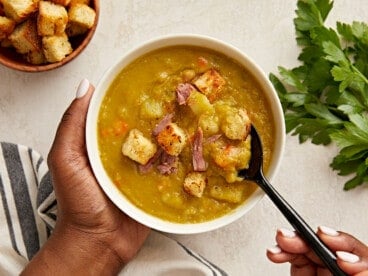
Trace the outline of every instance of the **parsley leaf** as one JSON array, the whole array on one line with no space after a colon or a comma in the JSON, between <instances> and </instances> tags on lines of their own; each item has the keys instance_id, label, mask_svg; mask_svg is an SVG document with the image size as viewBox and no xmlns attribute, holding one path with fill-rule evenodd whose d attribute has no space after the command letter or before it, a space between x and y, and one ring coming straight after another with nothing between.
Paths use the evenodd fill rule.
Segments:
<instances>
[{"instance_id":1,"label":"parsley leaf","mask_svg":"<svg viewBox=\"0 0 368 276\"><path fill-rule=\"evenodd\" d=\"M330 165L340 175L352 175L351 179L345 183L344 189L348 190L368 182L368 24L361 22L355 22L351 24L336 22L336 29L326 27L324 22L333 7L333 0L298 0L294 23L297 43L301 48L301 52L298 58L301 63L300 66L290 69L279 66L278 70L280 78L271 73L269 78L278 93L285 114L286 132L294 135L298 135L300 144L310 139L312 143L326 145L332 142L338 146L339 152L333 159Z\"/></svg>"}]
</instances>

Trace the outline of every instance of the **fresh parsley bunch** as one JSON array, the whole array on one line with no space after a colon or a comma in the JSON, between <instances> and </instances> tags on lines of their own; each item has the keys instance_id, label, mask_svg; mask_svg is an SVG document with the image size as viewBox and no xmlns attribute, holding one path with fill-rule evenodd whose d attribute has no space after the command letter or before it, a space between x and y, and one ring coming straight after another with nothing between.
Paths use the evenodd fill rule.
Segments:
<instances>
[{"instance_id":1,"label":"fresh parsley bunch","mask_svg":"<svg viewBox=\"0 0 368 276\"><path fill-rule=\"evenodd\" d=\"M340 150L338 155L332 160L331 167L342 175L355 175L352 179L345 183L344 189L349 190L368 181L368 61L368 25L361 22L355 22L348 24L337 22L336 29L326 27L324 23L333 5L333 0L298 0L296 14L294 21L297 43L302 49L298 58L301 62L300 66L289 70L283 67L278 68L281 79L277 78L273 73L269 77L277 91L284 110L287 132L299 136L300 144L310 138L313 144L324 145L335 142Z\"/></svg>"}]
</instances>

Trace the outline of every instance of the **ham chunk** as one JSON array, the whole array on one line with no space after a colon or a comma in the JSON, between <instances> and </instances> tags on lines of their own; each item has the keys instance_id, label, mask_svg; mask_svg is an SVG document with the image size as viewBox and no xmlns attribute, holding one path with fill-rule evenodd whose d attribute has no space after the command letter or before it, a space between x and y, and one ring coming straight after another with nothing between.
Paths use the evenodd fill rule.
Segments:
<instances>
[{"instance_id":1,"label":"ham chunk","mask_svg":"<svg viewBox=\"0 0 368 276\"><path fill-rule=\"evenodd\" d=\"M168 123L165 127L161 132L159 132L156 138L158 143L164 150L166 152L170 155L174 156L178 156L182 151L186 144L187 140L186 134L185 134L184 130L180 128L177 124L173 123Z\"/></svg>"},{"instance_id":2,"label":"ham chunk","mask_svg":"<svg viewBox=\"0 0 368 276\"><path fill-rule=\"evenodd\" d=\"M184 180L184 185L183 187L185 191L186 192L191 195L197 197L202 197L205 188L208 180L207 179L205 175L198 172L193 172L188 174Z\"/></svg>"},{"instance_id":3,"label":"ham chunk","mask_svg":"<svg viewBox=\"0 0 368 276\"><path fill-rule=\"evenodd\" d=\"M194 137L194 139L192 147L192 159L193 167L194 171L205 171L207 167L207 165L204 159L203 154L203 132L201 128L198 128L198 129Z\"/></svg>"},{"instance_id":4,"label":"ham chunk","mask_svg":"<svg viewBox=\"0 0 368 276\"><path fill-rule=\"evenodd\" d=\"M192 83L205 95L212 101L215 99L218 93L226 83L225 79L214 69L210 69L203 74Z\"/></svg>"},{"instance_id":5,"label":"ham chunk","mask_svg":"<svg viewBox=\"0 0 368 276\"><path fill-rule=\"evenodd\" d=\"M174 116L174 114L166 114L163 119L159 122L153 130L152 132L154 136L157 136L160 132L164 130L165 127L171 123Z\"/></svg>"},{"instance_id":6,"label":"ham chunk","mask_svg":"<svg viewBox=\"0 0 368 276\"><path fill-rule=\"evenodd\" d=\"M132 129L129 133L127 138L122 147L122 153L126 156L142 165L146 164L155 154L157 150L157 146L148 139L149 138L144 137L143 133L137 129Z\"/></svg>"},{"instance_id":7,"label":"ham chunk","mask_svg":"<svg viewBox=\"0 0 368 276\"><path fill-rule=\"evenodd\" d=\"M170 155L165 152L163 152L161 156L161 162L157 167L158 171L162 174L164 175L168 175L174 173L176 173L178 168L178 158L179 157Z\"/></svg>"},{"instance_id":8,"label":"ham chunk","mask_svg":"<svg viewBox=\"0 0 368 276\"><path fill-rule=\"evenodd\" d=\"M184 105L186 104L189 97L193 91L196 91L195 87L192 85L188 83L182 83L177 86L176 91L177 97L177 101L179 105Z\"/></svg>"}]
</instances>

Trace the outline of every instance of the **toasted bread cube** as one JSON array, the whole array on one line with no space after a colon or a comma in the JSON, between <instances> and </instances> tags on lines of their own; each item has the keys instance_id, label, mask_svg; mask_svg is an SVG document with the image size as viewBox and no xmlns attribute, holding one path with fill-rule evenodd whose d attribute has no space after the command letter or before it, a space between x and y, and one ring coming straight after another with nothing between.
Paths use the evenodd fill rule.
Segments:
<instances>
[{"instance_id":1,"label":"toasted bread cube","mask_svg":"<svg viewBox=\"0 0 368 276\"><path fill-rule=\"evenodd\" d=\"M7 38L0 41L0 47L7 48L13 47L13 45L11 41Z\"/></svg>"},{"instance_id":2,"label":"toasted bread cube","mask_svg":"<svg viewBox=\"0 0 368 276\"><path fill-rule=\"evenodd\" d=\"M210 69L204 73L193 82L196 87L204 94L208 97L210 101L211 101L215 100L218 93L222 88L225 84L226 82L218 72L214 69Z\"/></svg>"},{"instance_id":3,"label":"toasted bread cube","mask_svg":"<svg viewBox=\"0 0 368 276\"><path fill-rule=\"evenodd\" d=\"M57 36L46 36L42 38L42 42L43 50L45 57L48 62L59 62L72 52L73 50L71 45L66 34L64 32L64 34Z\"/></svg>"},{"instance_id":4,"label":"toasted bread cube","mask_svg":"<svg viewBox=\"0 0 368 276\"><path fill-rule=\"evenodd\" d=\"M71 0L49 0L52 2L56 4L61 5L66 7L67 6L71 3Z\"/></svg>"},{"instance_id":5,"label":"toasted bread cube","mask_svg":"<svg viewBox=\"0 0 368 276\"><path fill-rule=\"evenodd\" d=\"M2 16L0 16L0 40L2 40L8 37L13 31L15 27L16 23L15 21L6 17Z\"/></svg>"},{"instance_id":6,"label":"toasted bread cube","mask_svg":"<svg viewBox=\"0 0 368 276\"><path fill-rule=\"evenodd\" d=\"M38 34L41 36L47 36L60 35L64 33L68 22L68 15L67 10L63 6L55 4L51 2L47 1L40 1L39 6L38 18L37 20Z\"/></svg>"},{"instance_id":7,"label":"toasted bread cube","mask_svg":"<svg viewBox=\"0 0 368 276\"><path fill-rule=\"evenodd\" d=\"M69 5L72 6L72 5L81 4L90 5L90 0L71 0Z\"/></svg>"},{"instance_id":8,"label":"toasted bread cube","mask_svg":"<svg viewBox=\"0 0 368 276\"><path fill-rule=\"evenodd\" d=\"M96 14L94 10L92 8L85 4L74 4L76 5L71 5L68 12L69 22L71 26L75 25L89 29L92 27L95 21Z\"/></svg>"},{"instance_id":9,"label":"toasted bread cube","mask_svg":"<svg viewBox=\"0 0 368 276\"><path fill-rule=\"evenodd\" d=\"M69 37L77 36L85 33L93 26L95 19L96 15L94 10L88 6L84 4L73 4L75 5L71 5L68 13L69 19L66 32Z\"/></svg>"},{"instance_id":10,"label":"toasted bread cube","mask_svg":"<svg viewBox=\"0 0 368 276\"><path fill-rule=\"evenodd\" d=\"M182 151L185 145L187 140L185 132L178 126L174 123L169 123L157 136L157 141L160 146L170 155L174 156L178 156Z\"/></svg>"},{"instance_id":11,"label":"toasted bread cube","mask_svg":"<svg viewBox=\"0 0 368 276\"><path fill-rule=\"evenodd\" d=\"M221 122L221 129L228 138L234 140L242 140L246 138L250 132L251 126L251 121L247 114L246 110L244 109L230 108L226 113Z\"/></svg>"},{"instance_id":12,"label":"toasted bread cube","mask_svg":"<svg viewBox=\"0 0 368 276\"><path fill-rule=\"evenodd\" d=\"M67 25L66 32L68 36L68 37L72 37L84 34L84 32L85 34L88 30L89 29L83 26L77 25L79 24L68 23Z\"/></svg>"},{"instance_id":13,"label":"toasted bread cube","mask_svg":"<svg viewBox=\"0 0 368 276\"><path fill-rule=\"evenodd\" d=\"M127 138L124 143L122 147L122 153L126 156L135 161L143 165L145 164L153 157L157 150L157 146L148 139L149 138L144 137L143 133L137 129L132 129L129 133Z\"/></svg>"},{"instance_id":14,"label":"toasted bread cube","mask_svg":"<svg viewBox=\"0 0 368 276\"><path fill-rule=\"evenodd\" d=\"M202 173L196 172L192 172L187 175L184 180L183 187L186 192L191 195L197 197L202 197L204 191L207 183L207 179L205 175Z\"/></svg>"},{"instance_id":15,"label":"toasted bread cube","mask_svg":"<svg viewBox=\"0 0 368 276\"><path fill-rule=\"evenodd\" d=\"M41 64L46 63L46 60L42 50L38 51L35 51L27 53L25 57L26 57L26 59L29 63L37 65Z\"/></svg>"},{"instance_id":16,"label":"toasted bread cube","mask_svg":"<svg viewBox=\"0 0 368 276\"><path fill-rule=\"evenodd\" d=\"M37 33L37 25L35 19L31 18L20 24L16 26L16 27L9 37L8 37L11 42L18 53L25 54L29 52L37 51L41 51L41 42L40 38Z\"/></svg>"},{"instance_id":17,"label":"toasted bread cube","mask_svg":"<svg viewBox=\"0 0 368 276\"><path fill-rule=\"evenodd\" d=\"M2 3L1 0L0 1L0 16L5 16L4 8Z\"/></svg>"},{"instance_id":18,"label":"toasted bread cube","mask_svg":"<svg viewBox=\"0 0 368 276\"><path fill-rule=\"evenodd\" d=\"M14 20L18 23L21 22L31 15L32 13L36 12L38 8L38 4L40 0L1 0L3 5L4 11L7 17L8 17Z\"/></svg>"}]
</instances>

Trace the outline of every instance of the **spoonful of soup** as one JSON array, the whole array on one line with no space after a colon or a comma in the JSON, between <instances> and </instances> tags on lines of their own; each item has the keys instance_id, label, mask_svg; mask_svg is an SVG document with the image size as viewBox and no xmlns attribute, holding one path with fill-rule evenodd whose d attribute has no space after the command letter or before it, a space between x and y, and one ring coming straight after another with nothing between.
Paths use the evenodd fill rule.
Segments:
<instances>
[{"instance_id":1,"label":"spoonful of soup","mask_svg":"<svg viewBox=\"0 0 368 276\"><path fill-rule=\"evenodd\" d=\"M264 191L282 213L289 222L299 234L310 246L327 267L335 276L346 275L338 266L336 262L336 257L318 237L308 224L303 219L275 189L264 176L262 167L263 159L263 152L261 140L253 124L250 131L251 139L251 159L248 168L239 171L238 176L245 179L253 181Z\"/></svg>"}]
</instances>

